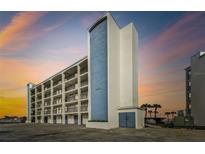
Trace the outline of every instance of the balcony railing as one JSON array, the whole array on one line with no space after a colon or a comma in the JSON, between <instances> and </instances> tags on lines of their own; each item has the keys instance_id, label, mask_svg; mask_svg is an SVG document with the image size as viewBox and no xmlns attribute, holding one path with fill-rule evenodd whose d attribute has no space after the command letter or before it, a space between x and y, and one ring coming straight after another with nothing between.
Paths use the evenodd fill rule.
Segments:
<instances>
[{"instance_id":1,"label":"balcony railing","mask_svg":"<svg viewBox=\"0 0 205 154\"><path fill-rule=\"evenodd\" d=\"M75 89L76 89L76 85L73 85L65 87L65 91L69 91Z\"/></svg>"},{"instance_id":2,"label":"balcony railing","mask_svg":"<svg viewBox=\"0 0 205 154\"><path fill-rule=\"evenodd\" d=\"M48 111L44 111L44 114L51 114L51 111L49 109Z\"/></svg>"},{"instance_id":3,"label":"balcony railing","mask_svg":"<svg viewBox=\"0 0 205 154\"><path fill-rule=\"evenodd\" d=\"M81 108L82 113L84 111L88 111L88 106L86 105L82 105Z\"/></svg>"},{"instance_id":4,"label":"balcony railing","mask_svg":"<svg viewBox=\"0 0 205 154\"><path fill-rule=\"evenodd\" d=\"M88 93L82 93L81 95L81 99L87 99L88 97Z\"/></svg>"},{"instance_id":5,"label":"balcony railing","mask_svg":"<svg viewBox=\"0 0 205 154\"><path fill-rule=\"evenodd\" d=\"M44 98L47 98L51 96L51 93L48 93L44 95Z\"/></svg>"},{"instance_id":6,"label":"balcony railing","mask_svg":"<svg viewBox=\"0 0 205 154\"><path fill-rule=\"evenodd\" d=\"M41 104L37 104L37 108L40 108L41 106Z\"/></svg>"},{"instance_id":7,"label":"balcony railing","mask_svg":"<svg viewBox=\"0 0 205 154\"><path fill-rule=\"evenodd\" d=\"M76 77L77 77L77 73L74 74L65 76L65 81L71 80L72 79Z\"/></svg>"},{"instance_id":8,"label":"balcony railing","mask_svg":"<svg viewBox=\"0 0 205 154\"><path fill-rule=\"evenodd\" d=\"M88 72L88 69L82 69L81 71L80 69L80 74L84 74L84 73Z\"/></svg>"},{"instance_id":9,"label":"balcony railing","mask_svg":"<svg viewBox=\"0 0 205 154\"><path fill-rule=\"evenodd\" d=\"M62 100L60 99L55 100L53 101L53 105L55 105L62 104Z\"/></svg>"},{"instance_id":10,"label":"balcony railing","mask_svg":"<svg viewBox=\"0 0 205 154\"><path fill-rule=\"evenodd\" d=\"M56 90L58 91L54 91L53 94L53 95L57 95L62 93L62 90Z\"/></svg>"},{"instance_id":11,"label":"balcony railing","mask_svg":"<svg viewBox=\"0 0 205 154\"><path fill-rule=\"evenodd\" d=\"M78 107L68 107L65 112L78 112Z\"/></svg>"},{"instance_id":12,"label":"balcony railing","mask_svg":"<svg viewBox=\"0 0 205 154\"><path fill-rule=\"evenodd\" d=\"M61 114L62 113L62 109L54 109L53 112L53 114Z\"/></svg>"},{"instance_id":13,"label":"balcony railing","mask_svg":"<svg viewBox=\"0 0 205 154\"><path fill-rule=\"evenodd\" d=\"M85 82L81 82L81 87L86 86L88 85L88 81L83 81Z\"/></svg>"},{"instance_id":14,"label":"balcony railing","mask_svg":"<svg viewBox=\"0 0 205 154\"><path fill-rule=\"evenodd\" d=\"M45 91L51 88L49 85L48 87L44 87L44 91Z\"/></svg>"},{"instance_id":15,"label":"balcony railing","mask_svg":"<svg viewBox=\"0 0 205 154\"><path fill-rule=\"evenodd\" d=\"M60 81L54 82L53 85L54 87L61 84L62 83L61 79Z\"/></svg>"},{"instance_id":16,"label":"balcony railing","mask_svg":"<svg viewBox=\"0 0 205 154\"><path fill-rule=\"evenodd\" d=\"M51 102L46 102L45 101L44 106L50 106L51 104Z\"/></svg>"},{"instance_id":17,"label":"balcony railing","mask_svg":"<svg viewBox=\"0 0 205 154\"><path fill-rule=\"evenodd\" d=\"M75 95L71 96L65 98L65 102L71 102L77 100Z\"/></svg>"}]
</instances>

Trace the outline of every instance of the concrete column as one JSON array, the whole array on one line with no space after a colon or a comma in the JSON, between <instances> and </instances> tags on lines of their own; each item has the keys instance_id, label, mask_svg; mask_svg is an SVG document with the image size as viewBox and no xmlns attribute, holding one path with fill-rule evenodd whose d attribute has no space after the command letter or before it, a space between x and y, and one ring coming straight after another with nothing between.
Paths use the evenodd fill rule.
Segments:
<instances>
[{"instance_id":1,"label":"concrete column","mask_svg":"<svg viewBox=\"0 0 205 154\"><path fill-rule=\"evenodd\" d=\"M53 80L51 80L51 115L50 113L51 117L51 122L53 125Z\"/></svg>"},{"instance_id":2,"label":"concrete column","mask_svg":"<svg viewBox=\"0 0 205 154\"><path fill-rule=\"evenodd\" d=\"M65 80L64 82L65 76L64 78L64 73L62 73L62 124L65 124L65 82L64 84Z\"/></svg>"},{"instance_id":3,"label":"concrete column","mask_svg":"<svg viewBox=\"0 0 205 154\"><path fill-rule=\"evenodd\" d=\"M37 123L37 86L35 89L35 123Z\"/></svg>"},{"instance_id":4,"label":"concrete column","mask_svg":"<svg viewBox=\"0 0 205 154\"><path fill-rule=\"evenodd\" d=\"M80 102L81 98L80 84L80 65L77 65L77 78L78 82L77 80L78 88L78 125L81 125L81 100Z\"/></svg>"},{"instance_id":5,"label":"concrete column","mask_svg":"<svg viewBox=\"0 0 205 154\"><path fill-rule=\"evenodd\" d=\"M27 84L27 123L30 123L31 121L31 91L30 84Z\"/></svg>"},{"instance_id":6,"label":"concrete column","mask_svg":"<svg viewBox=\"0 0 205 154\"><path fill-rule=\"evenodd\" d=\"M44 85L42 83L42 102L41 106L42 110L41 117L41 123L44 123Z\"/></svg>"}]
</instances>

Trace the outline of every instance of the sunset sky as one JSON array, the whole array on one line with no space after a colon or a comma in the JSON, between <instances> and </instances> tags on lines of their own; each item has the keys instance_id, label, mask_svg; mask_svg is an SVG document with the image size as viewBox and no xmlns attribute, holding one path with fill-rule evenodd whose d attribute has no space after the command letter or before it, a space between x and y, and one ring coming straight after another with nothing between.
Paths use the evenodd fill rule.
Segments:
<instances>
[{"instance_id":1,"label":"sunset sky","mask_svg":"<svg viewBox=\"0 0 205 154\"><path fill-rule=\"evenodd\" d=\"M26 85L28 82L37 83L45 79L83 57L87 55L87 29L95 20L104 14L104 12L0 12L0 117L7 115L11 115L24 116L26 112ZM164 111L174 111L185 108L185 79L184 68L188 66L190 62L190 57L197 52L205 49L205 12L112 12L112 14L121 27L133 21L139 33L139 104L148 103L156 103L161 104L162 108L160 113L162 116Z\"/></svg>"}]
</instances>

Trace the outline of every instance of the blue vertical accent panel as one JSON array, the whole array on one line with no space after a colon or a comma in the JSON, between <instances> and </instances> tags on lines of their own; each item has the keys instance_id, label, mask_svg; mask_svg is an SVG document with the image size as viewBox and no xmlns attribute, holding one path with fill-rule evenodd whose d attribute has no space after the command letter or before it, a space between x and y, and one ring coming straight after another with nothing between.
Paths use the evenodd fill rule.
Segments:
<instances>
[{"instance_id":1,"label":"blue vertical accent panel","mask_svg":"<svg viewBox=\"0 0 205 154\"><path fill-rule=\"evenodd\" d=\"M90 69L91 81L90 85L91 91L91 120L98 120L107 121L108 119L108 108L107 103L108 105L107 98L107 19L105 18L94 26L90 31Z\"/></svg>"}]
</instances>

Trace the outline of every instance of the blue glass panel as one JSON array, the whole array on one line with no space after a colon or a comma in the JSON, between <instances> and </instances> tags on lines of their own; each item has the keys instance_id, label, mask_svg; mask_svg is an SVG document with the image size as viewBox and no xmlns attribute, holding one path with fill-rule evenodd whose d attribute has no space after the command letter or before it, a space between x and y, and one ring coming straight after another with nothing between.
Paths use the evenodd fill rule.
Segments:
<instances>
[{"instance_id":1,"label":"blue glass panel","mask_svg":"<svg viewBox=\"0 0 205 154\"><path fill-rule=\"evenodd\" d=\"M107 20L105 19L100 23L96 26L94 27L90 33L90 60L91 68L90 66L91 82L91 120L103 120L107 121L108 119L107 95Z\"/></svg>"}]
</instances>

